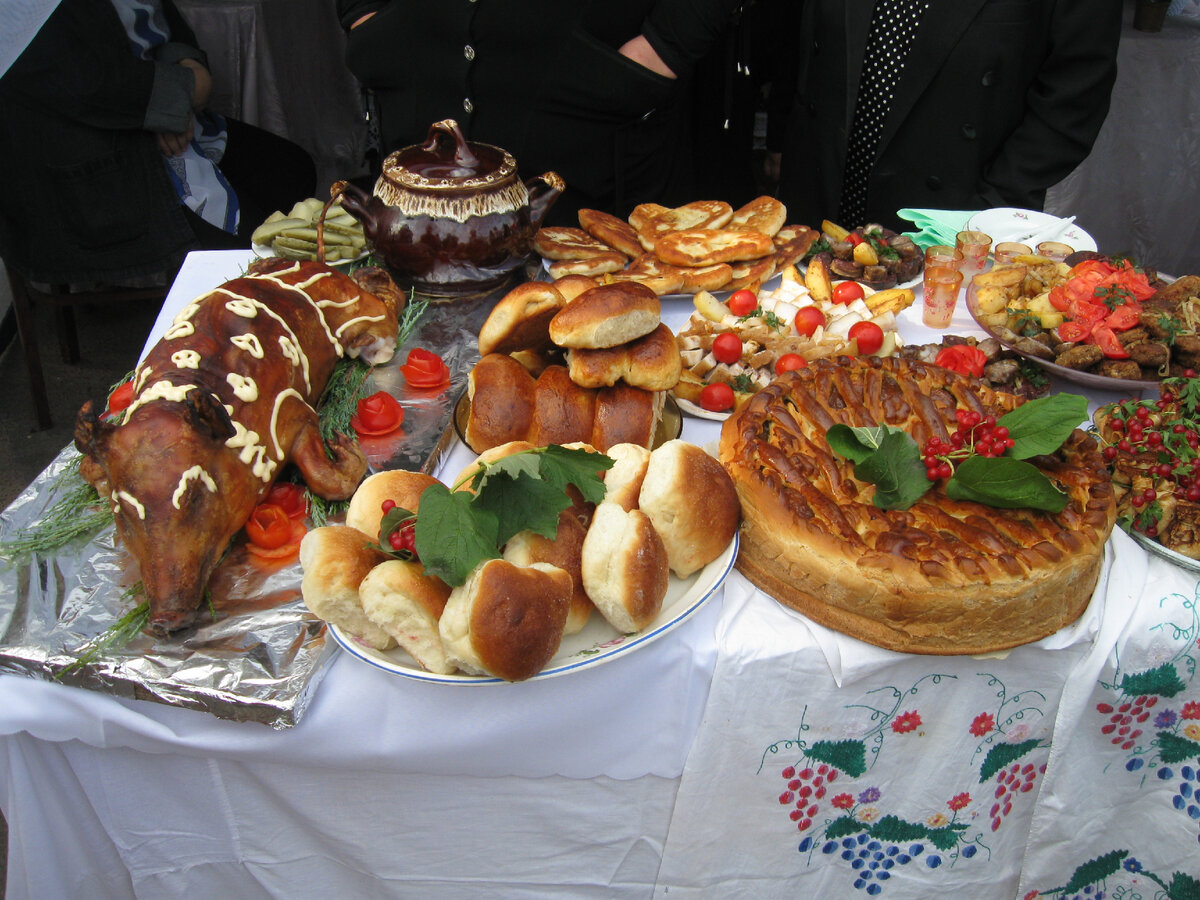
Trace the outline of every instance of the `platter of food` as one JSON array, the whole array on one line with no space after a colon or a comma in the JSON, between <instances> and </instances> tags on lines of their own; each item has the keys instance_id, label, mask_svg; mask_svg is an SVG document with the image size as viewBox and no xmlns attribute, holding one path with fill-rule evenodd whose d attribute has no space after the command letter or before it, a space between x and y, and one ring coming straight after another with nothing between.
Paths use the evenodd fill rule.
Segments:
<instances>
[{"instance_id":1,"label":"platter of food","mask_svg":"<svg viewBox=\"0 0 1200 900\"><path fill-rule=\"evenodd\" d=\"M723 553L700 571L685 579L672 575L660 614L649 626L635 633L621 634L598 615L593 615L581 631L564 637L558 651L542 671L526 680L543 680L586 670L612 661L651 644L688 620L714 596L733 566L738 544L736 535ZM418 681L463 685L481 685L505 683L501 678L458 673L441 674L425 670L399 647L384 652L374 648L333 624L329 631L341 647L356 659L398 676Z\"/></svg>"},{"instance_id":2,"label":"platter of food","mask_svg":"<svg viewBox=\"0 0 1200 900\"><path fill-rule=\"evenodd\" d=\"M288 213L277 210L255 229L252 235L251 249L259 258L282 257L299 260L316 261L318 254L318 239L322 238L324 247L324 262L331 265L343 265L366 258L371 253L361 223L339 205L330 205L317 198L307 198L296 203Z\"/></svg>"},{"instance_id":3,"label":"platter of food","mask_svg":"<svg viewBox=\"0 0 1200 900\"><path fill-rule=\"evenodd\" d=\"M992 243L1011 242L1033 244L1043 241L1055 241L1067 244L1077 251L1097 251L1097 245L1093 237L1069 219L1065 219L1040 211L1012 208L994 208L977 213L968 220L965 228L982 232L992 237Z\"/></svg>"}]
</instances>

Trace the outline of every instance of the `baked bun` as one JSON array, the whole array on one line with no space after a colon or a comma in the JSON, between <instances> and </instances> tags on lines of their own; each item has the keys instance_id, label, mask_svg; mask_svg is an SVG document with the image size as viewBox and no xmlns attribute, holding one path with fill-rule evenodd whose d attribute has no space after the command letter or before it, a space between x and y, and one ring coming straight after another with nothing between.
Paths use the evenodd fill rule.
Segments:
<instances>
[{"instance_id":1,"label":"baked bun","mask_svg":"<svg viewBox=\"0 0 1200 900\"><path fill-rule=\"evenodd\" d=\"M504 354L489 354L476 363L468 377L468 395L470 399L470 410L463 438L476 452L515 440L525 438L532 425L535 408L535 380L519 362Z\"/></svg>"},{"instance_id":2,"label":"baked bun","mask_svg":"<svg viewBox=\"0 0 1200 900\"><path fill-rule=\"evenodd\" d=\"M397 469L378 472L367 477L358 487L349 502L345 518L345 524L361 532L373 541L378 541L381 521L383 517L382 502L389 499L399 507L415 513L418 509L421 495L427 487L440 483L429 474Z\"/></svg>"},{"instance_id":3,"label":"baked bun","mask_svg":"<svg viewBox=\"0 0 1200 900\"><path fill-rule=\"evenodd\" d=\"M585 208L579 210L578 216L580 224L587 233L616 250L631 257L639 255L643 251L636 230L627 222L606 212Z\"/></svg>"},{"instance_id":4,"label":"baked bun","mask_svg":"<svg viewBox=\"0 0 1200 900\"><path fill-rule=\"evenodd\" d=\"M552 343L549 336L549 322L568 302L554 285L535 281L522 284L509 291L494 307L481 327L478 336L479 353L482 357L494 352L505 353L528 350L541 350Z\"/></svg>"},{"instance_id":5,"label":"baked bun","mask_svg":"<svg viewBox=\"0 0 1200 900\"><path fill-rule=\"evenodd\" d=\"M375 649L386 650L395 646L394 638L368 618L361 603L359 589L361 582L374 567L388 559L386 554L371 545L373 541L357 529L342 525L312 528L302 539L299 550L299 560L303 571L301 589L305 604L316 616L348 632Z\"/></svg>"},{"instance_id":6,"label":"baked bun","mask_svg":"<svg viewBox=\"0 0 1200 900\"><path fill-rule=\"evenodd\" d=\"M603 500L615 503L626 510L637 509L640 493L650 457L650 450L645 447L629 443L621 443L608 448L606 454L614 460L614 465L604 473L605 494Z\"/></svg>"},{"instance_id":7,"label":"baked bun","mask_svg":"<svg viewBox=\"0 0 1200 900\"><path fill-rule=\"evenodd\" d=\"M630 215L630 222L638 232L639 240L645 250L653 250L659 239L670 232L695 229L720 229L728 223L733 213L732 207L724 201L694 201L677 208L667 208L654 204L643 204L635 208Z\"/></svg>"},{"instance_id":8,"label":"baked bun","mask_svg":"<svg viewBox=\"0 0 1200 900\"><path fill-rule=\"evenodd\" d=\"M441 579L427 574L420 562L389 559L373 568L362 580L359 591L363 609L370 620L382 629L426 671L441 674L452 674L456 668L448 659L441 642L438 623L450 594L450 588Z\"/></svg>"},{"instance_id":9,"label":"baked bun","mask_svg":"<svg viewBox=\"0 0 1200 900\"><path fill-rule=\"evenodd\" d=\"M679 439L666 442L651 453L639 496L639 508L648 516L663 541L671 570L681 578L686 578L718 557L726 548L737 532L740 515L740 506L735 486L720 462L697 445Z\"/></svg>"},{"instance_id":10,"label":"baked bun","mask_svg":"<svg viewBox=\"0 0 1200 900\"><path fill-rule=\"evenodd\" d=\"M458 490L473 490L471 482L478 471L486 463L491 463L504 457L535 448L535 444L522 440L516 440L504 444L488 448L479 453L476 459L463 468L451 484Z\"/></svg>"},{"instance_id":11,"label":"baked bun","mask_svg":"<svg viewBox=\"0 0 1200 900\"><path fill-rule=\"evenodd\" d=\"M649 288L657 297L682 292L683 276L680 267L664 266L662 270L657 272L635 271L626 269L609 276L611 283L627 282L640 284Z\"/></svg>"},{"instance_id":12,"label":"baked bun","mask_svg":"<svg viewBox=\"0 0 1200 900\"><path fill-rule=\"evenodd\" d=\"M549 326L550 335L555 344L568 348L599 348L612 347L637 339L653 331L661 322L661 304L654 292L645 286L628 282L622 282L598 286L579 295L555 315Z\"/></svg>"},{"instance_id":13,"label":"baked bun","mask_svg":"<svg viewBox=\"0 0 1200 900\"><path fill-rule=\"evenodd\" d=\"M594 278L584 275L566 275L553 281L554 286L568 303L587 290L599 286L600 282Z\"/></svg>"},{"instance_id":14,"label":"baked bun","mask_svg":"<svg viewBox=\"0 0 1200 900\"><path fill-rule=\"evenodd\" d=\"M509 681L522 681L540 672L560 647L572 590L571 576L561 569L541 562L529 567L519 567L504 559L489 559L475 568L461 587L453 588L439 623L439 633L449 660L458 668L470 674L487 674Z\"/></svg>"},{"instance_id":15,"label":"baked bun","mask_svg":"<svg viewBox=\"0 0 1200 900\"><path fill-rule=\"evenodd\" d=\"M705 229L691 229L686 231L672 232L662 237L655 245L654 254L665 263L682 266L705 266L714 264L757 259L774 252L776 248L770 237L759 232L746 229L724 229L713 231Z\"/></svg>"},{"instance_id":16,"label":"baked bun","mask_svg":"<svg viewBox=\"0 0 1200 900\"><path fill-rule=\"evenodd\" d=\"M619 381L649 390L669 390L678 382L682 368L678 346L673 333L666 324L661 324L649 334L629 343L607 349L572 349L567 352L567 362L571 380L579 386L594 388L614 385Z\"/></svg>"},{"instance_id":17,"label":"baked bun","mask_svg":"<svg viewBox=\"0 0 1200 900\"><path fill-rule=\"evenodd\" d=\"M578 228L559 226L549 226L538 229L533 240L534 247L542 257L552 260L575 260L586 259L605 253L612 252L613 248L605 244Z\"/></svg>"},{"instance_id":18,"label":"baked bun","mask_svg":"<svg viewBox=\"0 0 1200 900\"><path fill-rule=\"evenodd\" d=\"M535 405L534 415L526 438L537 447L589 439L593 426L596 401L595 392L579 386L573 382L566 368L562 366L549 366L537 379L534 395Z\"/></svg>"},{"instance_id":19,"label":"baked bun","mask_svg":"<svg viewBox=\"0 0 1200 900\"><path fill-rule=\"evenodd\" d=\"M785 205L774 197L764 195L756 198L733 212L728 224L732 228L745 228L757 231L771 237L777 234L786 222L787 211Z\"/></svg>"},{"instance_id":20,"label":"baked bun","mask_svg":"<svg viewBox=\"0 0 1200 900\"><path fill-rule=\"evenodd\" d=\"M701 290L718 290L725 286L732 276L732 269L728 264L720 263L708 266L677 266L662 261L652 253L644 253L636 258L621 272L621 276L637 276L660 296L665 293L696 293Z\"/></svg>"},{"instance_id":21,"label":"baked bun","mask_svg":"<svg viewBox=\"0 0 1200 900\"><path fill-rule=\"evenodd\" d=\"M616 444L631 443L650 448L662 414L665 392L651 391L619 383L611 387L597 390L594 419L590 442L598 451L605 452Z\"/></svg>"},{"instance_id":22,"label":"baked bun","mask_svg":"<svg viewBox=\"0 0 1200 900\"><path fill-rule=\"evenodd\" d=\"M587 277L593 277L621 271L628 261L627 257L615 251L606 251L583 259L559 260L549 263L548 272L552 278L558 279L572 275L579 275Z\"/></svg>"},{"instance_id":23,"label":"baked bun","mask_svg":"<svg viewBox=\"0 0 1200 900\"><path fill-rule=\"evenodd\" d=\"M658 616L669 585L669 571L665 546L647 515L639 510L625 510L617 503L605 501L598 504L584 540L582 552L582 572L584 589L604 618L619 632L630 633L642 630Z\"/></svg>"},{"instance_id":24,"label":"baked bun","mask_svg":"<svg viewBox=\"0 0 1200 900\"><path fill-rule=\"evenodd\" d=\"M587 622L594 607L583 588L582 577L582 545L588 527L580 518L578 509L571 507L560 511L555 537L549 538L532 531L519 532L504 545L503 558L515 565L526 567L538 563L546 563L557 567L568 573L572 580L572 592L563 634L574 634L581 630Z\"/></svg>"}]
</instances>

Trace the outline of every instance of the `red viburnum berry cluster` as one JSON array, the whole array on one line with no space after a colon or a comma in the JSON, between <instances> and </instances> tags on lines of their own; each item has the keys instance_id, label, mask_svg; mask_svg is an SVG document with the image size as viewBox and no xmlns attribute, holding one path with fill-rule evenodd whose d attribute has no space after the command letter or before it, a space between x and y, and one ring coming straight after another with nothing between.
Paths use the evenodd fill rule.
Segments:
<instances>
[{"instance_id":1,"label":"red viburnum berry cluster","mask_svg":"<svg viewBox=\"0 0 1200 900\"><path fill-rule=\"evenodd\" d=\"M415 548L415 517L410 517L404 521L387 536L387 541L393 551L410 553L414 559L418 557ZM381 510L385 515L397 505L393 499L385 499L381 504Z\"/></svg>"},{"instance_id":2,"label":"red viburnum berry cluster","mask_svg":"<svg viewBox=\"0 0 1200 900\"><path fill-rule=\"evenodd\" d=\"M956 465L970 456L999 457L1014 444L1006 427L998 425L993 415L982 416L979 412L959 409L954 412L958 427L951 435L948 442L936 437L930 438L921 451L929 480L934 481L951 478Z\"/></svg>"}]
</instances>

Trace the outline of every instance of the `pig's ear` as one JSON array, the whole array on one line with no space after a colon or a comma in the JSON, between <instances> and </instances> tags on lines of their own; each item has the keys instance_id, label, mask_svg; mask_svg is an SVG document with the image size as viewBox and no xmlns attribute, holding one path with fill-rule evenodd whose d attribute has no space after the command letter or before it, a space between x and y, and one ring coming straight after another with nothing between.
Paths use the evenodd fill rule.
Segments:
<instances>
[{"instance_id":1,"label":"pig's ear","mask_svg":"<svg viewBox=\"0 0 1200 900\"><path fill-rule=\"evenodd\" d=\"M114 426L99 419L94 411L92 401L88 400L84 403L77 416L74 433L76 448L86 457L99 460L101 456L103 443Z\"/></svg>"},{"instance_id":2,"label":"pig's ear","mask_svg":"<svg viewBox=\"0 0 1200 900\"><path fill-rule=\"evenodd\" d=\"M198 389L188 392L186 402L188 411L197 430L206 430L214 440L223 442L234 436L236 431L228 412L216 397L210 393Z\"/></svg>"}]
</instances>

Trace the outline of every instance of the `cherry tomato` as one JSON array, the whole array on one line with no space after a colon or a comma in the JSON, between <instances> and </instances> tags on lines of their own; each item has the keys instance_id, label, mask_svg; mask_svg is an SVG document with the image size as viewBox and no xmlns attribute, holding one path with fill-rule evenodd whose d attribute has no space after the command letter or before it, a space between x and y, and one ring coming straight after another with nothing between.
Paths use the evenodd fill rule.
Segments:
<instances>
[{"instance_id":1,"label":"cherry tomato","mask_svg":"<svg viewBox=\"0 0 1200 900\"><path fill-rule=\"evenodd\" d=\"M945 347L939 352L935 360L936 365L952 370L961 374L982 377L987 358L986 354L977 347L964 344Z\"/></svg>"},{"instance_id":2,"label":"cherry tomato","mask_svg":"<svg viewBox=\"0 0 1200 900\"><path fill-rule=\"evenodd\" d=\"M808 363L803 357L795 353L785 353L777 361L775 365L775 373L781 374L798 369L807 367Z\"/></svg>"},{"instance_id":3,"label":"cherry tomato","mask_svg":"<svg viewBox=\"0 0 1200 900\"><path fill-rule=\"evenodd\" d=\"M809 305L799 309L794 319L794 326L797 332L806 337L811 337L817 329L826 325L826 318L823 312L815 305Z\"/></svg>"},{"instance_id":4,"label":"cherry tomato","mask_svg":"<svg viewBox=\"0 0 1200 900\"><path fill-rule=\"evenodd\" d=\"M712 352L717 361L726 364L732 364L740 360L743 352L743 345L741 339L732 332L724 332L715 338L712 347Z\"/></svg>"},{"instance_id":5,"label":"cherry tomato","mask_svg":"<svg viewBox=\"0 0 1200 900\"><path fill-rule=\"evenodd\" d=\"M876 323L869 321L860 321L851 326L848 333L848 337L856 342L860 355L870 355L880 351L884 341L884 332Z\"/></svg>"},{"instance_id":6,"label":"cherry tomato","mask_svg":"<svg viewBox=\"0 0 1200 900\"><path fill-rule=\"evenodd\" d=\"M292 520L303 520L308 515L307 501L304 488L292 482L276 482L271 487L263 503L275 505L283 509Z\"/></svg>"},{"instance_id":7,"label":"cherry tomato","mask_svg":"<svg viewBox=\"0 0 1200 900\"><path fill-rule=\"evenodd\" d=\"M129 380L117 387L112 393L109 398L107 411L107 415L116 415L124 411L130 404L134 397L134 390L133 381Z\"/></svg>"},{"instance_id":8,"label":"cherry tomato","mask_svg":"<svg viewBox=\"0 0 1200 900\"><path fill-rule=\"evenodd\" d=\"M843 281L834 286L832 297L833 303L847 305L858 299L863 299L865 296L865 291L860 283L853 281Z\"/></svg>"},{"instance_id":9,"label":"cherry tomato","mask_svg":"<svg viewBox=\"0 0 1200 900\"><path fill-rule=\"evenodd\" d=\"M736 316L744 316L749 314L755 310L758 306L757 295L752 291L748 289L743 289L737 291L732 294L727 302L730 311Z\"/></svg>"},{"instance_id":10,"label":"cherry tomato","mask_svg":"<svg viewBox=\"0 0 1200 900\"><path fill-rule=\"evenodd\" d=\"M356 411L351 420L351 425L359 434L374 436L388 434L401 426L404 419L404 410L395 398L382 390L359 401Z\"/></svg>"},{"instance_id":11,"label":"cherry tomato","mask_svg":"<svg viewBox=\"0 0 1200 900\"><path fill-rule=\"evenodd\" d=\"M282 507L269 503L263 503L255 507L245 526L247 538L255 545L264 549L276 549L288 543L292 533L292 521Z\"/></svg>"},{"instance_id":12,"label":"cherry tomato","mask_svg":"<svg viewBox=\"0 0 1200 900\"><path fill-rule=\"evenodd\" d=\"M704 409L717 412L725 411L733 407L735 399L734 390L727 384L718 382L706 386L701 392L698 404Z\"/></svg>"},{"instance_id":13,"label":"cherry tomato","mask_svg":"<svg viewBox=\"0 0 1200 900\"><path fill-rule=\"evenodd\" d=\"M414 348L410 351L404 364L400 368L410 386L418 388L431 388L440 386L448 383L450 379L450 370L438 354L421 348Z\"/></svg>"}]
</instances>

